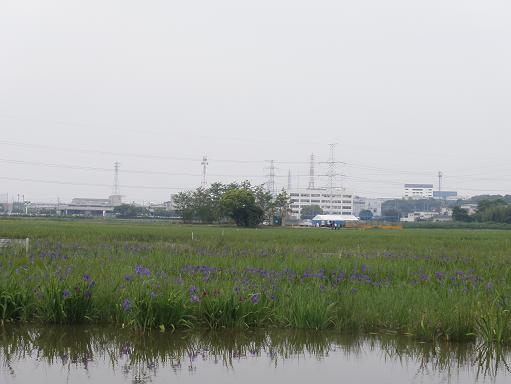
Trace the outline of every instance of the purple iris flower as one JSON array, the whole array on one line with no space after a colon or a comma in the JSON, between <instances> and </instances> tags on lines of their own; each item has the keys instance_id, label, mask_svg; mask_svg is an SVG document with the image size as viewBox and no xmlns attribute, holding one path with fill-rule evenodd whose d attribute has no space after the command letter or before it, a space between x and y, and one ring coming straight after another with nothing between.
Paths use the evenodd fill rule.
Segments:
<instances>
[{"instance_id":1,"label":"purple iris flower","mask_svg":"<svg viewBox=\"0 0 511 384\"><path fill-rule=\"evenodd\" d=\"M197 295L193 294L192 296L191 294L190 301L193 302L200 302L200 297Z\"/></svg>"},{"instance_id":2,"label":"purple iris flower","mask_svg":"<svg viewBox=\"0 0 511 384\"><path fill-rule=\"evenodd\" d=\"M259 298L260 298L259 294L253 294L250 299L253 304L257 304L259 302Z\"/></svg>"},{"instance_id":3,"label":"purple iris flower","mask_svg":"<svg viewBox=\"0 0 511 384\"><path fill-rule=\"evenodd\" d=\"M190 295L191 295L198 291L198 288L194 286L190 287L189 291Z\"/></svg>"},{"instance_id":4,"label":"purple iris flower","mask_svg":"<svg viewBox=\"0 0 511 384\"><path fill-rule=\"evenodd\" d=\"M127 312L130 307L130 303L127 297L123 302L122 306L124 311Z\"/></svg>"}]
</instances>

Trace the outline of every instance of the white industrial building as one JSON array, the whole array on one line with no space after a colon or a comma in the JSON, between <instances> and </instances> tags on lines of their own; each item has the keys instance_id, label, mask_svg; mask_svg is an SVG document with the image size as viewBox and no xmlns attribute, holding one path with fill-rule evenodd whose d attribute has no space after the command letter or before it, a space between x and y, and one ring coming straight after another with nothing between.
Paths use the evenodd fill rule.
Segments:
<instances>
[{"instance_id":1,"label":"white industrial building","mask_svg":"<svg viewBox=\"0 0 511 384\"><path fill-rule=\"evenodd\" d=\"M331 193L329 189L323 188L313 188L315 189L291 190L289 192L291 202L290 206L291 214L297 218L300 218L302 208L306 206L315 205L319 206L325 214L348 215L353 215L353 195L343 190L335 190Z\"/></svg>"},{"instance_id":2,"label":"white industrial building","mask_svg":"<svg viewBox=\"0 0 511 384\"><path fill-rule=\"evenodd\" d=\"M98 216L105 216L113 213L115 207L122 204L122 196L118 195L111 195L108 199L86 198L73 198L71 204L60 204L57 209L57 215L75 215Z\"/></svg>"},{"instance_id":3,"label":"white industrial building","mask_svg":"<svg viewBox=\"0 0 511 384\"><path fill-rule=\"evenodd\" d=\"M409 199L433 199L433 188L434 188L433 184L404 184L404 198Z\"/></svg>"}]
</instances>

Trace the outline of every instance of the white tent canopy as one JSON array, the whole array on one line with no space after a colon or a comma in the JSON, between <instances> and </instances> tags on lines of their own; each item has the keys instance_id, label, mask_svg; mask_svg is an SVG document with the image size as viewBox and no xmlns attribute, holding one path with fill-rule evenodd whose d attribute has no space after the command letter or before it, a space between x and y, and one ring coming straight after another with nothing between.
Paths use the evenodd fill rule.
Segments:
<instances>
[{"instance_id":1,"label":"white tent canopy","mask_svg":"<svg viewBox=\"0 0 511 384\"><path fill-rule=\"evenodd\" d=\"M311 220L316 221L359 221L359 220L356 216L352 215L317 215Z\"/></svg>"}]
</instances>

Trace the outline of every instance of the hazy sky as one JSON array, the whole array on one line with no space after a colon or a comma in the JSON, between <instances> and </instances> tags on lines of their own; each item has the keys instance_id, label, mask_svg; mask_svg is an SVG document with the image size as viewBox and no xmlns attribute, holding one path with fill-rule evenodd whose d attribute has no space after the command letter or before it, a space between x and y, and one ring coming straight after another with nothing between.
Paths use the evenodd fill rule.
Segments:
<instances>
[{"instance_id":1,"label":"hazy sky","mask_svg":"<svg viewBox=\"0 0 511 384\"><path fill-rule=\"evenodd\" d=\"M436 172L444 171L444 189L454 189L465 195L511 192L511 165L509 153L511 135L511 3L507 0L351 0L232 0L146 1L0 0L0 194L21 195L32 201L108 196L112 189L114 160L121 162L120 189L129 201L163 201L172 192L201 185L201 156L209 155L208 182L249 179L262 184L266 179L265 160L275 159L278 187L287 186L287 170L291 169L293 186L307 187L308 159L312 151L322 163L329 158L329 143L338 143L335 156L340 163L337 184L363 196L400 196L403 182L436 183ZM316 173L325 175L327 166L318 163ZM326 185L328 180L319 176L317 185Z\"/></svg>"}]
</instances>

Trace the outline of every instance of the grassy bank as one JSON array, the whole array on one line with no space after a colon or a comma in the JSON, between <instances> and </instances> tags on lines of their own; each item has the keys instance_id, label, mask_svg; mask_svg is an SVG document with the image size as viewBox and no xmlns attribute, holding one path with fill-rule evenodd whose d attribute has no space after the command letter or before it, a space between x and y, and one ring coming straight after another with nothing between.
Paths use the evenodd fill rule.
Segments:
<instances>
[{"instance_id":1,"label":"grassy bank","mask_svg":"<svg viewBox=\"0 0 511 384\"><path fill-rule=\"evenodd\" d=\"M0 220L0 237L32 238L28 256L23 249L8 248L0 249L0 319L4 321L29 321L47 323L110 323L140 328L237 327L332 328L347 332L379 332L409 334L419 339L469 340L477 337L500 343L511 343L511 236L505 231L415 229L396 231L375 230L279 229L254 230L200 226L182 226L159 223L29 220Z\"/></svg>"}]
</instances>

